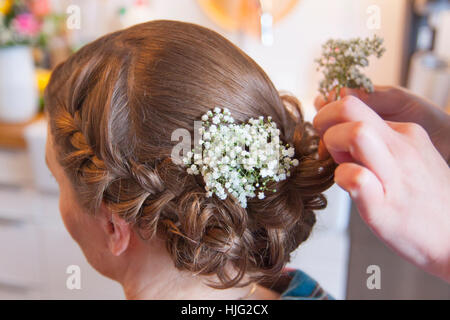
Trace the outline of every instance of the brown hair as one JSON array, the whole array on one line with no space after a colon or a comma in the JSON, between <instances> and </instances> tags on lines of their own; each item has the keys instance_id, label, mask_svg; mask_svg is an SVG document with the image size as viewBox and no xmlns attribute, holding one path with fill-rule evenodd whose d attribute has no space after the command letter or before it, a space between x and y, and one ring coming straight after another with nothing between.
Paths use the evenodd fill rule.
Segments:
<instances>
[{"instance_id":1,"label":"brown hair","mask_svg":"<svg viewBox=\"0 0 450 320\"><path fill-rule=\"evenodd\" d=\"M177 268L202 275L216 275L221 283L209 284L223 289L241 284L242 277L247 273L254 281L266 276L278 276L289 259L290 253L308 237L315 222L313 210L325 208L327 201L321 193L332 185L335 165L331 159L317 160L318 139L309 123L304 122L299 101L292 96L279 94L263 70L249 57L233 44L215 32L194 24L171 21L153 21L105 36L84 47L54 71L46 93L46 106L58 159L72 183L82 206L94 212L103 201L117 214L134 226L143 237L162 236ZM216 106L228 108L237 121L245 121L252 117L271 116L281 130L281 139L295 146L295 156L301 163L287 180L274 184L277 192L269 194L264 200L249 199L247 210L243 209L231 196L223 201L214 196L207 198L202 177L189 175L183 167L173 163L169 157L176 142L171 142L171 133L178 128L185 128L193 134L194 121Z\"/></svg>"}]
</instances>

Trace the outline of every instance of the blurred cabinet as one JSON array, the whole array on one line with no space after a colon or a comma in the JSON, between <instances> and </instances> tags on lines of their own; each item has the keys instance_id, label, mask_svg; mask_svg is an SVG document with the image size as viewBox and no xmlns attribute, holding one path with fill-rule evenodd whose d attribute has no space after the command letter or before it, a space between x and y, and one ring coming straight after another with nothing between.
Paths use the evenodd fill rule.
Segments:
<instances>
[{"instance_id":1,"label":"blurred cabinet","mask_svg":"<svg viewBox=\"0 0 450 320\"><path fill-rule=\"evenodd\" d=\"M0 295L0 299L123 299L122 287L117 283L102 276L89 265L77 244L72 240L65 228L59 215L57 194L45 193L39 191L33 187L29 159L26 151L14 151L0 150ZM81 289L71 290L67 288L66 283L68 277L67 268L72 265L80 266L81 273Z\"/></svg>"}]
</instances>

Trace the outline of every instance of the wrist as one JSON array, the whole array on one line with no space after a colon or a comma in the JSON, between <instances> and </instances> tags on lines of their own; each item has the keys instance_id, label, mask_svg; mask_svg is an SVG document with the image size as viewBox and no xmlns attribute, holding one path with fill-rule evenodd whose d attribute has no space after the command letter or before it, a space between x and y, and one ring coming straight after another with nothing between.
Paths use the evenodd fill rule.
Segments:
<instances>
[{"instance_id":1,"label":"wrist","mask_svg":"<svg viewBox=\"0 0 450 320\"><path fill-rule=\"evenodd\" d=\"M447 163L448 165L450 162L450 115L443 111L439 110L440 111L435 117L434 125L434 129L430 133L430 138L433 143L435 147L439 152Z\"/></svg>"},{"instance_id":2,"label":"wrist","mask_svg":"<svg viewBox=\"0 0 450 320\"><path fill-rule=\"evenodd\" d=\"M404 104L413 104L413 108L409 108L409 110L417 110L413 116L417 117L417 121L411 121L417 123L423 127L427 132L433 144L448 164L450 160L450 114L446 113L443 109L436 105L431 101L425 98L417 96L405 89L401 88L397 88L397 90L402 91L401 95L403 95L405 100Z\"/></svg>"}]
</instances>

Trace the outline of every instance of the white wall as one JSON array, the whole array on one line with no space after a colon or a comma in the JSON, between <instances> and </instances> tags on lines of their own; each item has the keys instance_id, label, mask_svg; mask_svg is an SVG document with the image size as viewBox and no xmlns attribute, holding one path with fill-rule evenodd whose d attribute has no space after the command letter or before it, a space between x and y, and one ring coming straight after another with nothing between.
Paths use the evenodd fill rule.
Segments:
<instances>
[{"instance_id":1,"label":"white wall","mask_svg":"<svg viewBox=\"0 0 450 320\"><path fill-rule=\"evenodd\" d=\"M308 117L311 118L313 113L312 102L316 94L320 75L316 70L314 59L321 55L321 44L330 38L340 38L363 37L370 36L375 33L384 38L387 51L381 60L373 59L367 73L374 83L381 84L399 84L400 74L403 31L406 7L406 1L400 0L302 0L293 12L275 27L275 45L269 48L259 45L255 39L249 39L242 45L246 52L258 62L266 71L274 82L278 89L288 90L297 95L304 104ZM381 29L377 30L371 30L366 26L369 15L365 12L369 6L374 4L380 7Z\"/></svg>"},{"instance_id":2,"label":"white wall","mask_svg":"<svg viewBox=\"0 0 450 320\"><path fill-rule=\"evenodd\" d=\"M321 44L330 38L366 37L376 33L384 38L387 51L381 60L373 59L367 73L376 84L398 84L400 79L401 57L407 0L300 0L295 9L276 25L274 30L275 42L272 47L266 47L260 44L258 39L250 37L241 38L235 34L227 33L207 17L195 0L150 0L151 12L148 19L169 19L186 21L196 23L212 29L227 37L243 49L262 66L279 89L287 90L297 95L304 104L308 118L312 118L313 114L312 102L315 96L320 76L315 67L314 59L320 55ZM74 0L69 3L81 4L83 12L81 33L85 35L84 39L94 38L112 30L111 23L112 16L117 10L113 7L132 0ZM381 22L379 30L370 30L367 26L367 21L370 15L367 10L370 5L379 6Z\"/></svg>"}]
</instances>

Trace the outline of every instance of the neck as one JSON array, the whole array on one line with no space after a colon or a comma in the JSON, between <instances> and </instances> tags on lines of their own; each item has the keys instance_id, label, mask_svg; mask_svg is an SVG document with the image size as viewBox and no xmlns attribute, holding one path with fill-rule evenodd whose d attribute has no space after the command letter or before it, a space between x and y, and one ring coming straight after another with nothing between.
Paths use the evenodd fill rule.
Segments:
<instances>
[{"instance_id":1,"label":"neck","mask_svg":"<svg viewBox=\"0 0 450 320\"><path fill-rule=\"evenodd\" d=\"M133 261L133 263L127 263L126 267L122 269L121 276L114 277L122 284L126 298L132 300L141 300L145 299L158 300L209 299L227 299L231 300L245 298L254 299L267 294L262 287L258 286L258 290L252 290L253 285L240 288L216 289L210 287L204 283L213 279L200 276L196 276L189 272L184 272L176 269L171 258L167 252L162 242L155 240L150 244L137 239L138 242L133 247L124 257L124 261Z\"/></svg>"}]
</instances>

